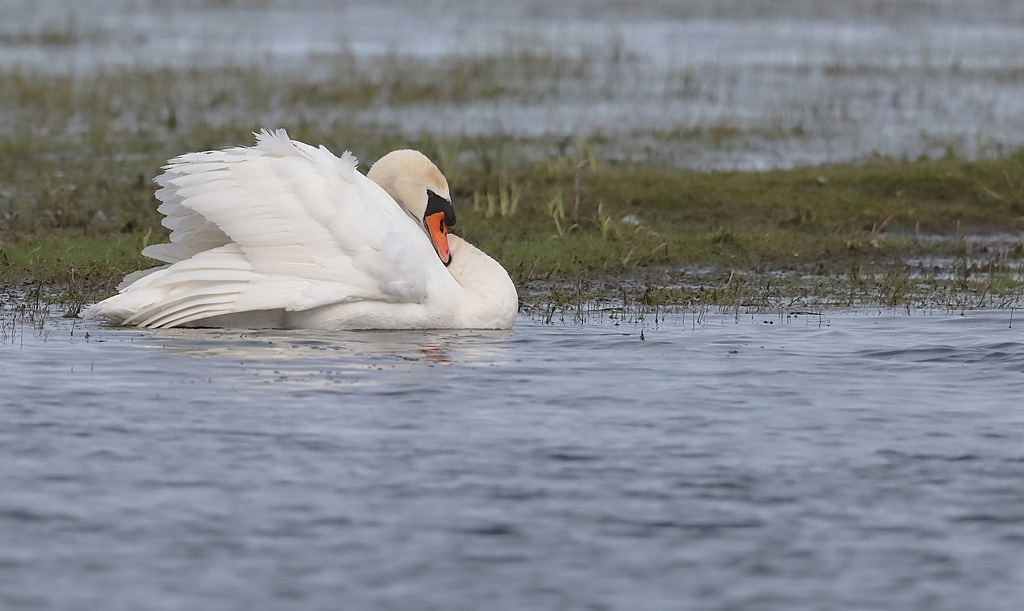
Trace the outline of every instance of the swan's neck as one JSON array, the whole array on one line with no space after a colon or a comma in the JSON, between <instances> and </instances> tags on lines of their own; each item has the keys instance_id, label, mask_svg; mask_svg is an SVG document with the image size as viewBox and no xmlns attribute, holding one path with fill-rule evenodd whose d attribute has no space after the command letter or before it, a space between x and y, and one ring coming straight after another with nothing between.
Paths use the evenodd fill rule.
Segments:
<instances>
[{"instance_id":1,"label":"swan's neck","mask_svg":"<svg viewBox=\"0 0 1024 611\"><path fill-rule=\"evenodd\" d=\"M447 270L462 287L462 295L459 301L458 310L459 321L464 328L510 328L514 322L518 307L518 296L514 285L504 268L492 258L464 240L450 233L448 239L452 257L452 261Z\"/></svg>"}]
</instances>

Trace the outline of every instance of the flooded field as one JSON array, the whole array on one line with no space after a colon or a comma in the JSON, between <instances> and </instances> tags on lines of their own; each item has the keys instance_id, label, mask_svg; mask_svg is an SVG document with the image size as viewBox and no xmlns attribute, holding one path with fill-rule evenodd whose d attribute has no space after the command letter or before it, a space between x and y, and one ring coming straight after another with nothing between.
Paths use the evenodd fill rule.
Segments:
<instances>
[{"instance_id":1,"label":"flooded field","mask_svg":"<svg viewBox=\"0 0 1024 611\"><path fill-rule=\"evenodd\" d=\"M467 2L393 0L364 5L327 2L175 2L108 0L87 3L6 1L0 4L0 70L19 75L71 75L80 91L123 91L126 98L155 71L181 72L181 79L163 72L143 99L113 101L108 117L112 127L137 130L173 115L178 128L196 124L292 127L297 124L360 126L418 136L495 135L535 141L530 153L541 158L584 137L605 157L704 168L762 169L856 159L875 154L908 157L952 153L972 158L997 155L1024 145L1024 13L1019 3L1007 0L904 2L787 0L763 7L746 2L582 1L553 4L531 0ZM26 121L19 113L7 113L0 132L18 131ZM72 117L68 128L89 130L89 122Z\"/></svg>"},{"instance_id":2,"label":"flooded field","mask_svg":"<svg viewBox=\"0 0 1024 611\"><path fill-rule=\"evenodd\" d=\"M625 323L599 315L582 325L548 324L523 316L513 332L375 332L330 334L201 330L141 332L60 319L38 324L5 320L0 356L5 424L0 430L0 557L3 609L330 609L667 609L1015 609L1024 591L1024 507L1021 394L1024 390L1024 325L1009 311L901 314L860 310L822 315L676 313L659 322Z\"/></svg>"},{"instance_id":3,"label":"flooded field","mask_svg":"<svg viewBox=\"0 0 1024 611\"><path fill-rule=\"evenodd\" d=\"M1010 0L780 2L696 1L383 0L371 3L301 1L0 0L0 270L13 279L0 292L0 610L179 609L749 609L782 611L832 609L1016 610L1024 596L1024 411L1024 352L1020 222L1023 206L1024 89L1024 3ZM135 252L161 239L150 180L164 160L186 151L248 143L251 130L281 126L297 137L371 160L393 147L414 146L432 153L459 194L459 229L512 270L526 303L512 332L305 332L119 329L75 318L82 306L140 264ZM786 174L683 172L677 168L758 170L797 167ZM876 157L875 164L800 169L806 165Z\"/></svg>"}]
</instances>

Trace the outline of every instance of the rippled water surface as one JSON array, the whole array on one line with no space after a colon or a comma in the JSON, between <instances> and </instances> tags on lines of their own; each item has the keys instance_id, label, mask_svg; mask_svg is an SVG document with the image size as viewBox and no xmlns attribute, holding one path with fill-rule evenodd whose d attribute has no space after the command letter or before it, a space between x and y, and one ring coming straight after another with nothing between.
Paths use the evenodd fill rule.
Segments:
<instances>
[{"instance_id":1,"label":"rippled water surface","mask_svg":"<svg viewBox=\"0 0 1024 611\"><path fill-rule=\"evenodd\" d=\"M0 356L3 416L0 444L0 609L870 609L1017 609L1024 592L1024 334L1008 312L908 316L862 311L822 316L672 317L655 327L622 324L544 325L523 317L513 332L240 333L209 330L137 332L63 320L38 331L6 324Z\"/></svg>"}]
</instances>

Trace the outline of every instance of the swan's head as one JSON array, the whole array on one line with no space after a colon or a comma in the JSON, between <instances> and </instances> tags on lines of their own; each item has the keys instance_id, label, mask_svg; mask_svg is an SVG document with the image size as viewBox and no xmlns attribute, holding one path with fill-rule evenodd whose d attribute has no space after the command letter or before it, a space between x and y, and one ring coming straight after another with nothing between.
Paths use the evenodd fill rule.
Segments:
<instances>
[{"instance_id":1,"label":"swan's head","mask_svg":"<svg viewBox=\"0 0 1024 611\"><path fill-rule=\"evenodd\" d=\"M447 238L447 229L455 224L455 212L452 205L447 180L434 164L420 152L406 149L394 151L379 159L370 169L367 176L381 187L399 204L422 225L442 262L447 266L452 261Z\"/></svg>"}]
</instances>

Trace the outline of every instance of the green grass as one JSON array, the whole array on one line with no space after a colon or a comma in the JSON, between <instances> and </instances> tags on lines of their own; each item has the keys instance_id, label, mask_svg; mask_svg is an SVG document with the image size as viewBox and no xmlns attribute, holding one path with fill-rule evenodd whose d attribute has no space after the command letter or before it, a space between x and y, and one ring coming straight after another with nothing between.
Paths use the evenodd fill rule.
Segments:
<instances>
[{"instance_id":1,"label":"green grass","mask_svg":"<svg viewBox=\"0 0 1024 611\"><path fill-rule=\"evenodd\" d=\"M769 172L706 172L608 159L615 142L598 133L569 137L517 138L498 133L475 136L412 134L350 120L349 114L372 105L456 104L495 99L535 103L574 83L595 88L632 60L619 49L581 49L570 57L519 45L493 55L428 62L392 56L369 61L339 55L332 75L322 79L273 79L256 68L130 71L83 76L0 72L0 274L2 284L63 285L95 298L109 294L124 273L155 264L138 254L143 245L164 240L151 181L167 158L189 151L252 144L251 132L285 109L290 136L340 152L350 147L362 161L361 169L394 147L418 148L436 161L449 179L459 219L456 231L503 263L523 290L526 306L582 303L583 297L611 296L623 302L690 307L697 303L759 307L792 304L895 306L942 302L951 307L1010 306L1020 298L1024 196L1024 151L976 162L956 158L905 160L882 159ZM751 135L763 140L800 138L800 127L748 128L719 124L649 135L667 141L718 147ZM1002 236L986 243L970 239L978 235ZM699 87L684 77L679 87Z\"/></svg>"},{"instance_id":2,"label":"green grass","mask_svg":"<svg viewBox=\"0 0 1024 611\"><path fill-rule=\"evenodd\" d=\"M951 256L967 253L960 237L967 232L1019 232L1024 226L1024 196L1011 185L1024 181L1024 156L971 163L953 159L901 162L889 160L762 173L730 172L699 172L664 168L583 166L568 161L529 165L505 180L514 180L523 193L516 217L489 216L473 209L459 212L466 237L493 253L524 279L595 272L623 272L640 266L693 265L733 268L762 272L807 269L818 274L844 271L854 264L883 264L916 255ZM497 189L496 180L466 172L466 181L455 189L458 198L469 199L472 193ZM1019 241L998 251L1003 257L1020 258L1021 245ZM563 214L552 213L550 202L555 201Z\"/></svg>"},{"instance_id":3,"label":"green grass","mask_svg":"<svg viewBox=\"0 0 1024 611\"><path fill-rule=\"evenodd\" d=\"M507 161L498 168L440 150L466 151L485 144L469 140L448 142L426 139L419 144L437 159L446 159L459 219L456 231L497 258L527 292L551 282L603 287L598 293L631 284L634 291L661 285L677 287L662 293L665 303L739 303L752 307L792 299L826 305L895 305L939 300L997 306L1020 292L1021 240L973 244L964 238L970 234L1020 234L1024 227L1024 155L974 162L953 159L906 161L884 160L768 172L707 172L643 166L604 164L580 149L567 156L542 162ZM120 142L117 147L135 144L131 162L114 163L113 153L86 155L63 149L59 141L0 142L0 146L20 151L0 166L0 183L9 194L0 201L0 279L8 283L70 284L100 296L109 292L124 273L155 264L138 254L143 245L164 239L150 180L167 154L165 148L143 138ZM913 271L903 261L923 257L946 262L943 273Z\"/></svg>"},{"instance_id":4,"label":"green grass","mask_svg":"<svg viewBox=\"0 0 1024 611\"><path fill-rule=\"evenodd\" d=\"M141 255L140 251L146 243L146 233L136 232L125 234L93 235L87 236L55 233L27 236L17 239L8 239L0 243L0 276L6 283L28 283L40 285L67 284L99 291L110 292L122 276L134 270L153 266L153 261Z\"/></svg>"}]
</instances>

